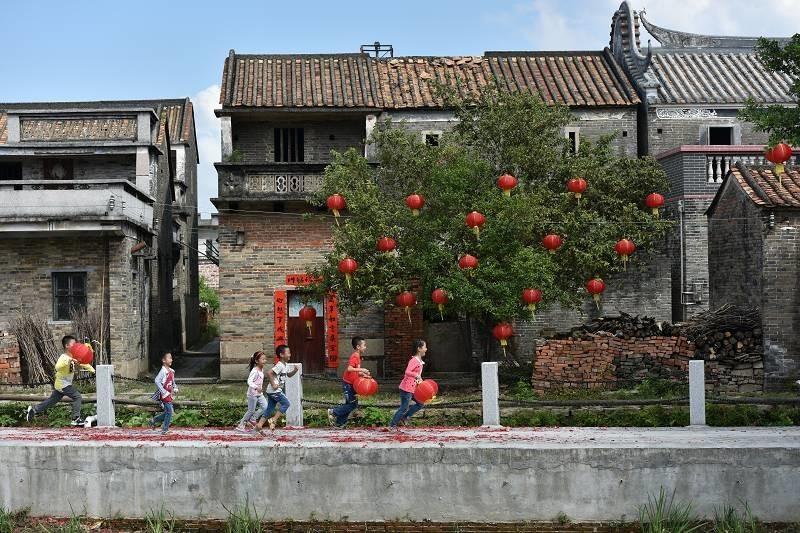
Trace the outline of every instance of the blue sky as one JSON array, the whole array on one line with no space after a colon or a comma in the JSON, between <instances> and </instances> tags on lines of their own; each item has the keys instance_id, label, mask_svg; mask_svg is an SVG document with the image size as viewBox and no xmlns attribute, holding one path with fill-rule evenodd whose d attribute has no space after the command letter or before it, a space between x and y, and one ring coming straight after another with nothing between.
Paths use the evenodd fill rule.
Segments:
<instances>
[{"instance_id":1,"label":"blue sky","mask_svg":"<svg viewBox=\"0 0 800 533\"><path fill-rule=\"evenodd\" d=\"M216 107L223 61L231 47L242 53L356 52L359 45L377 40L394 45L396 55L478 55L487 50L601 49L608 44L611 17L620 0L406 0L397 2L316 0L227 2L183 1L13 1L0 2L5 54L0 55L0 102L191 97L195 104L201 162L199 210L206 214L214 210L208 198L216 195L216 175L211 163L219 158L219 132L212 110ZM796 0L632 0L633 9L646 8L649 20L662 26L700 33L753 35L788 35L800 30L800 16Z\"/></svg>"}]
</instances>

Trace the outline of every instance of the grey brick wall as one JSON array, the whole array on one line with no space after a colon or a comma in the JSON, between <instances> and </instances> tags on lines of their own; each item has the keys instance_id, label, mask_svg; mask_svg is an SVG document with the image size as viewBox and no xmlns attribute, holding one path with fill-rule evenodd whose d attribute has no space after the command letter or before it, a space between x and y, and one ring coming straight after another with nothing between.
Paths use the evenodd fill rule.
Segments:
<instances>
[{"instance_id":1,"label":"grey brick wall","mask_svg":"<svg viewBox=\"0 0 800 533\"><path fill-rule=\"evenodd\" d=\"M274 121L254 122L233 122L233 147L242 153L244 163L274 163L274 128L304 128L304 162L310 163L319 162L325 163L331 160L330 154L331 150L344 151L351 146L363 151L365 132L365 119L361 117L356 118L342 117L337 119L293 122Z\"/></svg>"},{"instance_id":2,"label":"grey brick wall","mask_svg":"<svg viewBox=\"0 0 800 533\"><path fill-rule=\"evenodd\" d=\"M135 155L125 155L113 156L93 156L89 158L64 158L73 160L73 167L74 179L128 179L135 182ZM24 160L22 165L23 179L44 179L44 158L30 158Z\"/></svg>"},{"instance_id":3,"label":"grey brick wall","mask_svg":"<svg viewBox=\"0 0 800 533\"><path fill-rule=\"evenodd\" d=\"M648 112L648 133L649 153L654 156L680 145L688 145L707 144L707 142L701 142L700 133L701 127L710 126L729 126L736 125L741 128L741 144L764 144L768 136L764 133L755 131L752 124L740 121L737 117L737 109L716 109L716 117L704 119L658 119L655 108L650 108Z\"/></svg>"}]
</instances>

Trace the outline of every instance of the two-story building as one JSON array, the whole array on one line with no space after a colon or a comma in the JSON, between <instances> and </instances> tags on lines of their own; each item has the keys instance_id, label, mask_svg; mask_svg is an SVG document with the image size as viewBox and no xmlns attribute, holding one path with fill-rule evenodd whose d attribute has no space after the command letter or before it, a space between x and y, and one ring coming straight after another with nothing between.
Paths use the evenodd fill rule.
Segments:
<instances>
[{"instance_id":1,"label":"two-story building","mask_svg":"<svg viewBox=\"0 0 800 533\"><path fill-rule=\"evenodd\" d=\"M242 55L232 51L225 62L220 103L223 161L217 164L220 196L213 201L219 210L221 363L222 377L240 377L251 353L286 341L307 372L334 370L339 366L338 352L347 350L350 335L366 336L372 354L384 354L391 370L405 359L407 347L393 340L397 336L381 308L350 317L339 316L334 297L318 303L315 330L326 332L309 340L304 323L297 315L301 305L296 289L303 283L305 270L318 262L331 243L331 220L305 216L318 210L306 203L307 194L320 186L324 169L331 159L331 151L356 147L370 157L365 141L377 123L389 118L420 134L420 139L431 144L454 123L454 115L435 94L432 81L448 83L463 94L496 82L502 90L538 93L548 102L568 105L576 119L562 133L574 144L616 132L615 145L620 154L636 157L638 96L609 50L593 52L490 52L478 57L373 57L367 53L310 55ZM610 288L605 302L625 310L640 308L642 313L659 314L653 294L669 295L669 271L656 261L640 279L651 286L637 294L627 288ZM573 324L580 320L575 312L554 310L537 318L537 324ZM468 354L449 367L436 370L469 370L470 358ZM533 343L531 324L519 324L522 342Z\"/></svg>"},{"instance_id":2,"label":"two-story building","mask_svg":"<svg viewBox=\"0 0 800 533\"><path fill-rule=\"evenodd\" d=\"M663 165L670 181L671 188L666 197L667 212L676 222L677 227L668 244L672 283L672 319L677 322L709 308L708 240L705 213L730 166L737 161L753 164L765 163L763 156L767 135L754 129L753 125L739 119L738 114L749 98L759 103L792 106L798 105L789 92L793 81L788 75L768 71L759 59L755 50L757 38L691 34L659 27L646 19L644 12L637 13L624 1L612 18L611 51L635 86L640 99L638 138L640 155L653 155ZM661 46L643 48L640 42L640 24Z\"/></svg>"},{"instance_id":3,"label":"two-story building","mask_svg":"<svg viewBox=\"0 0 800 533\"><path fill-rule=\"evenodd\" d=\"M188 99L134 101L0 104L0 330L7 331L17 315L28 314L47 320L56 337L73 332L72 313L81 309L94 309L103 317L106 333L101 333L104 357L110 357L117 372L131 377L146 371L162 349L180 349L197 337L198 292L197 263L197 152L192 105Z\"/></svg>"}]
</instances>

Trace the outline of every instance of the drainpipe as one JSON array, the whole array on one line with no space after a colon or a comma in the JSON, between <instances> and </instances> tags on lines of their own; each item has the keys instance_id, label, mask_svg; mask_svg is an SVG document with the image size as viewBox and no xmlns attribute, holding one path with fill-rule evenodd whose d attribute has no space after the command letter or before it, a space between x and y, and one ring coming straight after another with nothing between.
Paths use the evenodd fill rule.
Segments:
<instances>
[{"instance_id":1,"label":"drainpipe","mask_svg":"<svg viewBox=\"0 0 800 533\"><path fill-rule=\"evenodd\" d=\"M680 319L682 322L686 317L686 303L684 302L685 292L685 252L684 229L684 200L678 200L680 247L680 295L681 311L682 315Z\"/></svg>"}]
</instances>

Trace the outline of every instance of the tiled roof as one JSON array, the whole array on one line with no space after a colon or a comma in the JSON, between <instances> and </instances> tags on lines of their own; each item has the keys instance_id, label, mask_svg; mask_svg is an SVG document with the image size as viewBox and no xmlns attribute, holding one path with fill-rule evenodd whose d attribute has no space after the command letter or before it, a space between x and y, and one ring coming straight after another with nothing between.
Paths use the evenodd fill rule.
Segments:
<instances>
[{"instance_id":1,"label":"tiled roof","mask_svg":"<svg viewBox=\"0 0 800 533\"><path fill-rule=\"evenodd\" d=\"M800 208L800 172L796 169L786 169L779 178L771 167L759 167L736 164L730 170L729 179L734 179L742 189L755 204L763 207Z\"/></svg>"},{"instance_id":2,"label":"tiled roof","mask_svg":"<svg viewBox=\"0 0 800 533\"><path fill-rule=\"evenodd\" d=\"M49 102L27 103L0 103L0 144L7 144L7 111L15 109L41 109L45 114L48 110L67 109L106 109L111 111L115 109L137 107L148 107L153 109L160 119L159 142L163 139L165 125L168 121L170 128L170 138L173 143L182 142L194 143L193 132L194 119L192 102L187 98L184 99L154 100L100 101L78 102Z\"/></svg>"},{"instance_id":3,"label":"tiled roof","mask_svg":"<svg viewBox=\"0 0 800 533\"><path fill-rule=\"evenodd\" d=\"M402 109L441 108L444 102L435 94L433 80L451 86L462 96L475 95L482 88L496 80L502 90L537 92L548 102L555 102L572 106L627 106L639 103L634 89L608 52L564 52L542 53L493 52L481 56L373 58L364 54L306 55L237 55L232 50L224 65L220 103L225 107L285 108L290 107Z\"/></svg>"},{"instance_id":4,"label":"tiled roof","mask_svg":"<svg viewBox=\"0 0 800 533\"><path fill-rule=\"evenodd\" d=\"M793 81L788 75L776 72L768 72L754 51L735 52L719 51L699 51L693 52L673 51L652 54L651 71L659 83L658 98L661 104L737 104L745 102L749 98L764 103L794 103L790 90Z\"/></svg>"}]
</instances>

